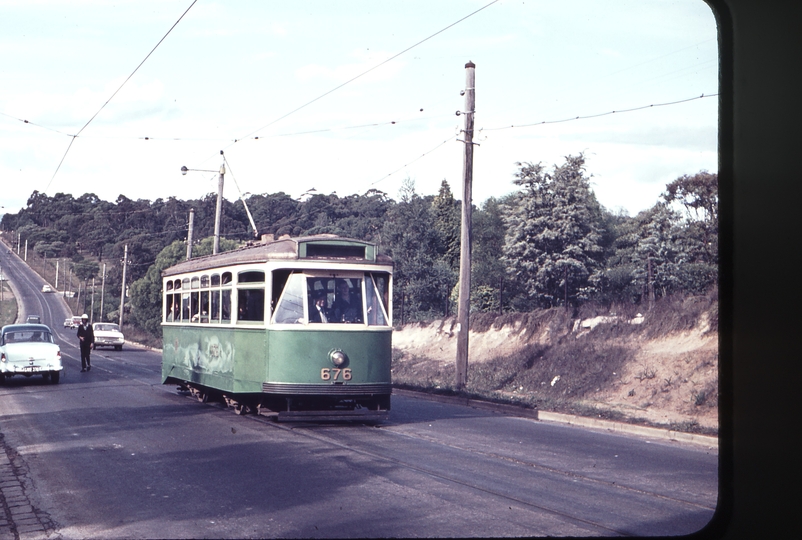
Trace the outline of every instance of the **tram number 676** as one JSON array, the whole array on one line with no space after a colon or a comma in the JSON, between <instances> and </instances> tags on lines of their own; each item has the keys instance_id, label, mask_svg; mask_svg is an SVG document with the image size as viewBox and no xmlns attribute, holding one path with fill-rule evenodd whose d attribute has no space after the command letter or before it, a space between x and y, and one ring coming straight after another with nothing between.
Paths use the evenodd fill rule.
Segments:
<instances>
[{"instance_id":1,"label":"tram number 676","mask_svg":"<svg viewBox=\"0 0 802 540\"><path fill-rule=\"evenodd\" d=\"M342 375L342 380L351 380L352 376L351 369L347 368L339 369L341 368L321 368L321 380L332 380L337 381Z\"/></svg>"}]
</instances>

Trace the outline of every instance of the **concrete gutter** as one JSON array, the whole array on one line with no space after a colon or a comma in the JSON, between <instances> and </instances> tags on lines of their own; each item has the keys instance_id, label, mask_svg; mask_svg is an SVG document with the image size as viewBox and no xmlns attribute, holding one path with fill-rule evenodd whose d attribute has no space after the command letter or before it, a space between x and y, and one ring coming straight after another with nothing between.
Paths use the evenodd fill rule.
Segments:
<instances>
[{"instance_id":1,"label":"concrete gutter","mask_svg":"<svg viewBox=\"0 0 802 540\"><path fill-rule=\"evenodd\" d=\"M464 406L520 417L542 421L558 423L646 437L654 439L667 440L700 445L718 450L718 437L677 431L668 429L637 425L627 423L546 411L505 404L500 404L458 396L448 396L415 391L405 389L393 388L393 394Z\"/></svg>"}]
</instances>

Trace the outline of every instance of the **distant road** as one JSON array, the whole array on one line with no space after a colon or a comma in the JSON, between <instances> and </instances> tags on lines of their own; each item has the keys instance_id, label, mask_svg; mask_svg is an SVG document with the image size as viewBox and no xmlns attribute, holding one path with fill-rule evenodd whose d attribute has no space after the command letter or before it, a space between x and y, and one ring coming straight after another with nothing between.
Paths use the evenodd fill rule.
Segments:
<instances>
[{"instance_id":1,"label":"distant road","mask_svg":"<svg viewBox=\"0 0 802 540\"><path fill-rule=\"evenodd\" d=\"M28 315L39 315L43 323L49 326L55 330L62 327L64 319L72 315L69 311L68 306L59 293L41 293L42 287L46 282L36 273L4 243L0 243L0 264L3 269L3 273L13 291L18 303L18 315L17 322L24 322Z\"/></svg>"}]
</instances>

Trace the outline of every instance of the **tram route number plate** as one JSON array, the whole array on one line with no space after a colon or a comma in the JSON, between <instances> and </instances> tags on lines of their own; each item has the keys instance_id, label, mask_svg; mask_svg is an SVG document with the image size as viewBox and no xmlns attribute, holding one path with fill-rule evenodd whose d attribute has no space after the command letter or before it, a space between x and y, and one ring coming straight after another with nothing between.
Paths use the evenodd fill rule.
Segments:
<instances>
[{"instance_id":1,"label":"tram route number plate","mask_svg":"<svg viewBox=\"0 0 802 540\"><path fill-rule=\"evenodd\" d=\"M326 381L330 380L334 381L341 380L351 380L352 376L351 368L321 368L321 379Z\"/></svg>"}]
</instances>

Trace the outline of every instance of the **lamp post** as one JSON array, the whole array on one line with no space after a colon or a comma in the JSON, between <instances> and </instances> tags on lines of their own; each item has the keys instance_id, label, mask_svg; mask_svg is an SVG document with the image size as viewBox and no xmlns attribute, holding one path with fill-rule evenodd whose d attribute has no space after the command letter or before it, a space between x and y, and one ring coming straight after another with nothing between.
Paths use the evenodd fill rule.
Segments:
<instances>
[{"instance_id":1,"label":"lamp post","mask_svg":"<svg viewBox=\"0 0 802 540\"><path fill-rule=\"evenodd\" d=\"M225 164L221 164L219 171L205 170L190 169L185 166L180 167L182 175L186 175L187 171L208 172L219 172L219 177L217 199L215 217L213 254L217 254L219 250L220 224L222 208L222 198L224 182L225 168ZM223 154L222 149L219 153Z\"/></svg>"}]
</instances>

